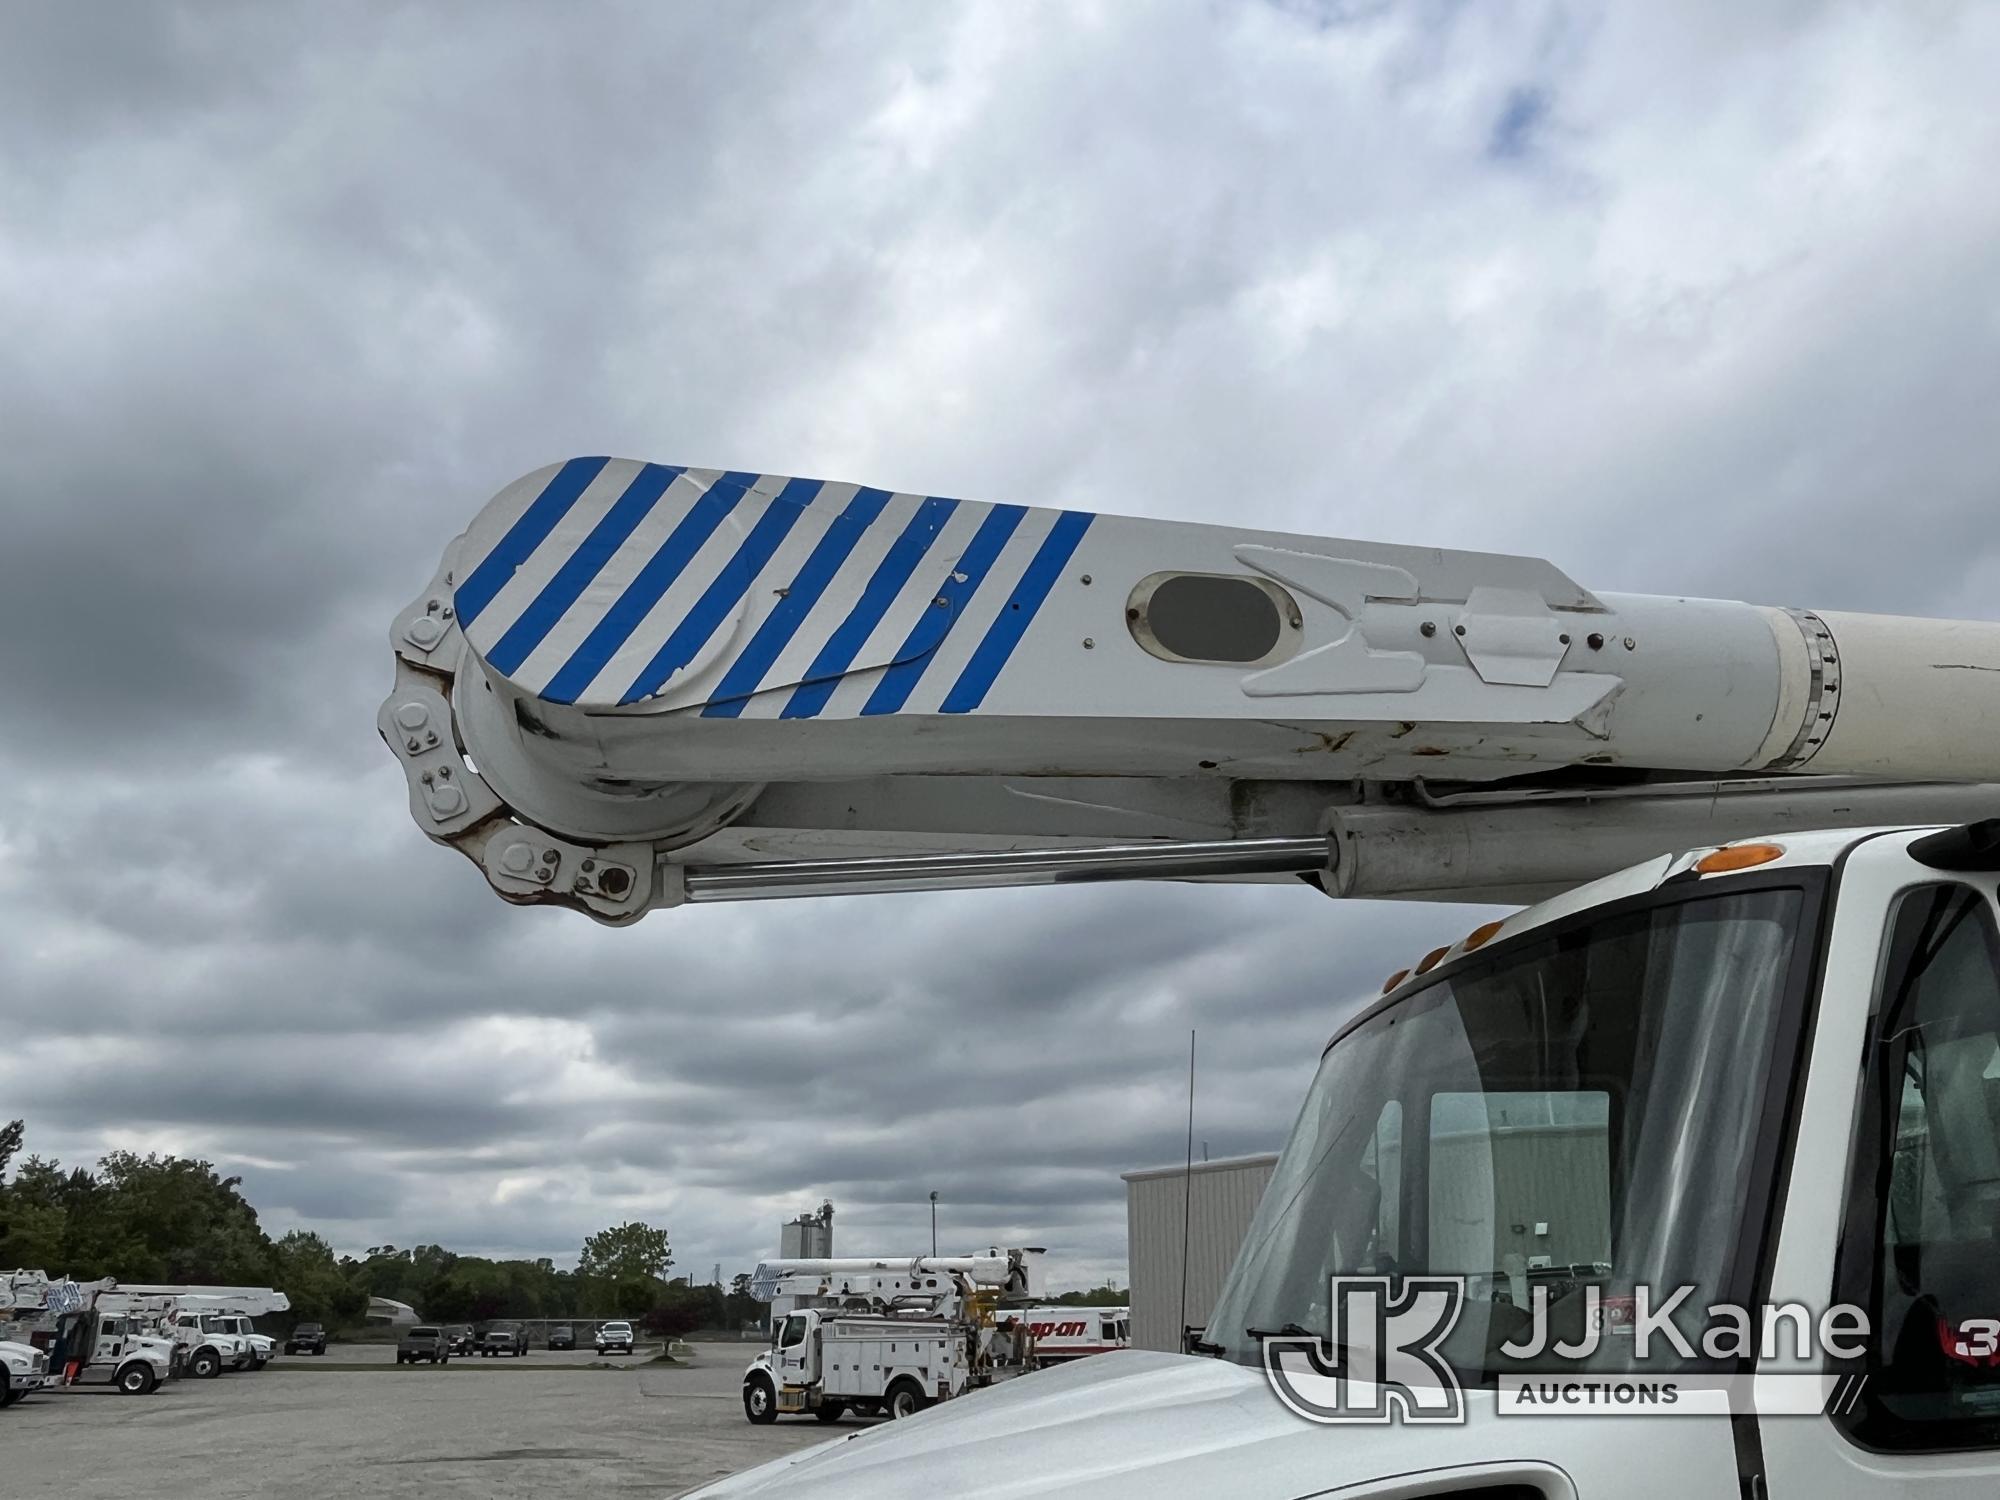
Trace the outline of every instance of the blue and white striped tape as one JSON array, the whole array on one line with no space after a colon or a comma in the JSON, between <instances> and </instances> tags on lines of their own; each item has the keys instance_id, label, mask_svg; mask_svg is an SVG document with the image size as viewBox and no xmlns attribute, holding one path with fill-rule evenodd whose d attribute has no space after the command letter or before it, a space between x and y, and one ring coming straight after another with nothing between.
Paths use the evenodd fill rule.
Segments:
<instances>
[{"instance_id":1,"label":"blue and white striped tape","mask_svg":"<svg viewBox=\"0 0 2000 1500\"><path fill-rule=\"evenodd\" d=\"M1094 519L1091 515L905 494L805 479L581 457L498 496L470 532L453 601L469 643L489 666L544 700L590 706L632 705L658 695L689 667L719 668L699 710L710 718L778 718L976 711L1004 670Z\"/></svg>"}]
</instances>

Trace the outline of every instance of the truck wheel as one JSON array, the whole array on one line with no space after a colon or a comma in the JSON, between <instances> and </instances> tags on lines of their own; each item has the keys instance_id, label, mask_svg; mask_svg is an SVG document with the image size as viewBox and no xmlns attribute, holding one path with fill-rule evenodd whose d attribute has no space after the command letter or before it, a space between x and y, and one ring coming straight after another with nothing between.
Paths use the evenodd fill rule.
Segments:
<instances>
[{"instance_id":1,"label":"truck wheel","mask_svg":"<svg viewBox=\"0 0 2000 1500\"><path fill-rule=\"evenodd\" d=\"M210 1348L197 1349L189 1362L189 1373L197 1378L210 1379L218 1377L221 1372L221 1360L218 1352Z\"/></svg>"},{"instance_id":2,"label":"truck wheel","mask_svg":"<svg viewBox=\"0 0 2000 1500\"><path fill-rule=\"evenodd\" d=\"M117 1386L121 1393L132 1395L142 1395L150 1393L157 1382L152 1369L143 1363L133 1363L118 1371Z\"/></svg>"},{"instance_id":3,"label":"truck wheel","mask_svg":"<svg viewBox=\"0 0 2000 1500\"><path fill-rule=\"evenodd\" d=\"M12 1387L10 1378L4 1368L0 1368L0 1409L12 1404L20 1398L20 1393L15 1392Z\"/></svg>"},{"instance_id":4,"label":"truck wheel","mask_svg":"<svg viewBox=\"0 0 2000 1500\"><path fill-rule=\"evenodd\" d=\"M816 1409L815 1416L820 1422L830 1424L839 1420L845 1413L846 1407L840 1403L831 1403L823 1405Z\"/></svg>"},{"instance_id":5,"label":"truck wheel","mask_svg":"<svg viewBox=\"0 0 2000 1500\"><path fill-rule=\"evenodd\" d=\"M891 1420L900 1420L914 1415L928 1404L923 1392L915 1382L906 1380L897 1382L889 1391L885 1403L885 1412Z\"/></svg>"},{"instance_id":6,"label":"truck wheel","mask_svg":"<svg viewBox=\"0 0 2000 1500\"><path fill-rule=\"evenodd\" d=\"M746 1416L751 1423L758 1425L769 1425L778 1420L774 1390L769 1380L760 1378L745 1383L743 1390L743 1402Z\"/></svg>"}]
</instances>

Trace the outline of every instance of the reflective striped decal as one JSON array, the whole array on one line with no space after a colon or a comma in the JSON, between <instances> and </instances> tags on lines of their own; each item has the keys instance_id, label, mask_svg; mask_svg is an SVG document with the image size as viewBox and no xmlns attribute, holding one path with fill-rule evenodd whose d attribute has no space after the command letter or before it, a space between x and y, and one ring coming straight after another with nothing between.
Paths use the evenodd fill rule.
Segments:
<instances>
[{"instance_id":1,"label":"reflective striped decal","mask_svg":"<svg viewBox=\"0 0 2000 1500\"><path fill-rule=\"evenodd\" d=\"M620 699L620 704L631 704L659 692L674 672L687 665L707 642L729 610L739 603L767 562L824 485L822 480L790 479L780 494L768 503L743 543Z\"/></svg>"},{"instance_id":2,"label":"reflective striped decal","mask_svg":"<svg viewBox=\"0 0 2000 1500\"><path fill-rule=\"evenodd\" d=\"M543 688L539 696L551 702L572 703L588 687L745 494L758 475L732 471L720 477L696 503L573 654Z\"/></svg>"},{"instance_id":3,"label":"reflective striped decal","mask_svg":"<svg viewBox=\"0 0 2000 1500\"><path fill-rule=\"evenodd\" d=\"M877 568L856 603L807 670L804 679L788 700L780 717L788 719L817 716L839 684L841 677L912 575L960 502L935 496L920 506Z\"/></svg>"},{"instance_id":4,"label":"reflective striped decal","mask_svg":"<svg viewBox=\"0 0 2000 1500\"><path fill-rule=\"evenodd\" d=\"M467 531L454 560L456 614L469 647L498 679L547 702L606 708L640 704L722 720L977 713L986 703L1075 558L1094 517L1086 513L980 503L801 478L581 457L531 474L502 491Z\"/></svg>"},{"instance_id":5,"label":"reflective striped decal","mask_svg":"<svg viewBox=\"0 0 2000 1500\"><path fill-rule=\"evenodd\" d=\"M938 591L939 607L924 612L896 654L896 658L860 711L863 717L894 713L903 706L929 666L931 654L949 633L964 606L976 592L1005 543L1027 512L1023 506L997 505L991 509L963 556Z\"/></svg>"},{"instance_id":6,"label":"reflective striped decal","mask_svg":"<svg viewBox=\"0 0 2000 1500\"><path fill-rule=\"evenodd\" d=\"M707 717L737 717L785 647L790 644L825 591L890 498L889 492L877 489L859 489L803 565L776 606L723 677L702 713Z\"/></svg>"},{"instance_id":7,"label":"reflective striped decal","mask_svg":"<svg viewBox=\"0 0 2000 1500\"><path fill-rule=\"evenodd\" d=\"M1062 512L1023 574L1006 604L991 625L939 708L942 713L964 713L977 709L1042 606L1094 517L1088 512Z\"/></svg>"},{"instance_id":8,"label":"reflective striped decal","mask_svg":"<svg viewBox=\"0 0 2000 1500\"><path fill-rule=\"evenodd\" d=\"M486 655L489 665L507 674L515 671L583 593L683 470L678 466L646 465L544 588Z\"/></svg>"},{"instance_id":9,"label":"reflective striped decal","mask_svg":"<svg viewBox=\"0 0 2000 1500\"><path fill-rule=\"evenodd\" d=\"M454 604L461 627L470 626L520 567L545 540L609 461L608 457L575 458L564 464L536 499L466 579L455 588Z\"/></svg>"}]
</instances>

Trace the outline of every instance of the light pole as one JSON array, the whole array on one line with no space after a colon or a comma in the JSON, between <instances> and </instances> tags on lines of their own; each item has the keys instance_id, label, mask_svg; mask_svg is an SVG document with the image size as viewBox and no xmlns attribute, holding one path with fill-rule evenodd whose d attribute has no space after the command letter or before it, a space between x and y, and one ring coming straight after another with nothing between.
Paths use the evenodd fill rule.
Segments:
<instances>
[{"instance_id":1,"label":"light pole","mask_svg":"<svg viewBox=\"0 0 2000 1500\"><path fill-rule=\"evenodd\" d=\"M931 1253L934 1260L937 1255L937 1243L936 1214L939 1195L936 1190L930 1190L929 1195L931 1218L931 1238L932 1244Z\"/></svg>"}]
</instances>

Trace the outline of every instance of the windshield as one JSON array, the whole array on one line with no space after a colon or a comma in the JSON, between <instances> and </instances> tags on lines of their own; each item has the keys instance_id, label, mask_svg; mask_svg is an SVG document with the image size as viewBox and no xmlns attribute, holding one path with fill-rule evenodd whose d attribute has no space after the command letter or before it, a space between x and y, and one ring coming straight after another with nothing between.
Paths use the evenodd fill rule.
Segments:
<instances>
[{"instance_id":1,"label":"windshield","mask_svg":"<svg viewBox=\"0 0 2000 1500\"><path fill-rule=\"evenodd\" d=\"M1330 1276L1464 1276L1466 1305L1442 1353L1463 1372L1492 1372L1498 1346L1527 1330L1534 1287L1547 1287L1550 1327L1568 1338L1580 1332L1588 1286L1609 1303L1644 1284L1658 1301L1685 1284L1697 1309L1730 1297L1781 1002L1806 899L1802 890L1768 887L1613 912L1531 936L1481 964L1465 966L1362 1021L1329 1049L1201 1339L1243 1363L1260 1359L1254 1331L1329 1333ZM1606 1337L1594 1364L1630 1363L1630 1342Z\"/></svg>"}]
</instances>

